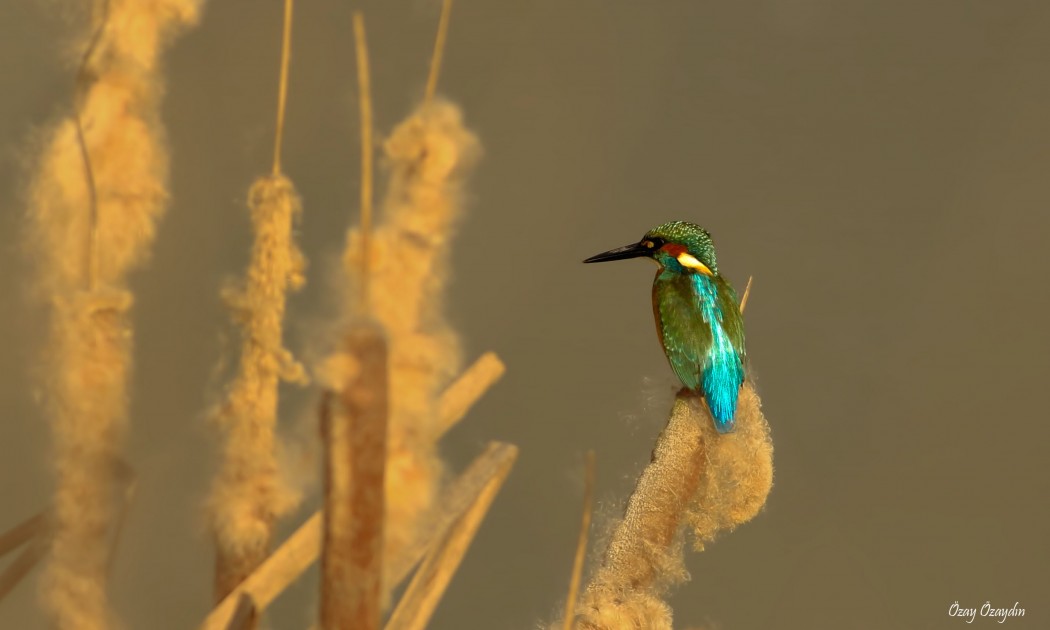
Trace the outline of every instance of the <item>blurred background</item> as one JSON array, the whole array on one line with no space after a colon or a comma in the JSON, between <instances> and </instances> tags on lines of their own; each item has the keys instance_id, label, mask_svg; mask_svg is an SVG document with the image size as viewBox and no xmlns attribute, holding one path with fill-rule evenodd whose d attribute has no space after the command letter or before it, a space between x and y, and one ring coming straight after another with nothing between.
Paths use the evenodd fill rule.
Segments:
<instances>
[{"instance_id":1,"label":"blurred background","mask_svg":"<svg viewBox=\"0 0 1050 630\"><path fill-rule=\"evenodd\" d=\"M775 443L776 484L763 514L686 562L693 578L672 597L677 625L722 628L956 628L950 605L1026 608L1002 627L1050 628L1050 476L1045 465L1050 433L1043 391L1050 369L1046 248L1050 217L1050 6L1044 2L762 0L757 2L456 1L440 91L460 104L487 151L472 183L470 210L457 239L448 309L470 359L491 348L505 360L509 372L442 445L451 467L458 471L492 438L518 444L522 455L432 621L434 628L530 628L551 617L565 596L581 508L583 452L594 448L598 463L596 538L618 513L666 417L676 384L656 340L649 300L653 265L636 261L597 266L578 264L588 255L637 240L649 227L674 218L702 223L715 237L721 269L741 291L749 275L756 278L746 316L749 355ZM135 276L136 363L129 456L140 482L115 574L113 598L128 628L194 628L209 607L212 553L201 510L215 461L214 435L202 415L216 384L212 374L232 329L217 294L223 280L243 271L251 238L244 200L251 179L270 170L282 2L211 1L200 24L170 50L164 114L173 155L172 200L148 269ZM305 357L322 345L335 302L329 274L358 205L358 139L350 12L364 9L369 30L378 132L387 133L421 97L439 9L437 0L370 2L318 0L297 5L284 166L305 199L300 241L311 262L308 286L290 302L288 344ZM24 189L34 138L71 104L71 27L57 1L0 3L0 348L0 530L43 508L50 492L47 428L34 402L31 370L40 344L41 314L24 299L28 266L19 247ZM269 620L272 628L306 628L316 612L316 571L279 599ZM43 628L29 582L0 604L0 628ZM283 421L290 436L309 435L313 392L285 395ZM312 495L284 532L317 505Z\"/></svg>"}]
</instances>

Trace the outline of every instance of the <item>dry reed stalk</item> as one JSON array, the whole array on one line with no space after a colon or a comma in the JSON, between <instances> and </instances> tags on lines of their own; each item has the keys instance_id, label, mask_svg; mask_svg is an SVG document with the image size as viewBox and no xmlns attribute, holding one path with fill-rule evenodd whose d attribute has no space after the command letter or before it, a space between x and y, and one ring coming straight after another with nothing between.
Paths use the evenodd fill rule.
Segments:
<instances>
[{"instance_id":1,"label":"dry reed stalk","mask_svg":"<svg viewBox=\"0 0 1050 630\"><path fill-rule=\"evenodd\" d=\"M160 53L178 29L196 22L199 0L105 0L95 2L81 39L90 41L78 72L76 113L60 121L46 138L29 191L29 229L37 267L34 287L50 307L50 330L43 369L45 403L52 429L56 481L52 509L54 529L44 575L40 584L42 602L54 628L112 628L115 620L105 591L111 539L117 514L120 462L127 426L127 381L130 368L132 331L128 315L133 299L126 286L127 275L147 258L157 224L167 205L167 154L160 122Z\"/></svg>"},{"instance_id":2,"label":"dry reed stalk","mask_svg":"<svg viewBox=\"0 0 1050 630\"><path fill-rule=\"evenodd\" d=\"M593 451L588 451L586 456L585 469L585 482L583 508L583 513L568 593L565 612L563 616L563 630L572 630L575 607L582 575L592 514L595 479L595 456Z\"/></svg>"},{"instance_id":3,"label":"dry reed stalk","mask_svg":"<svg viewBox=\"0 0 1050 630\"><path fill-rule=\"evenodd\" d=\"M0 534L0 557L5 555L41 534L45 529L48 523L48 513L43 511L17 524L2 534Z\"/></svg>"},{"instance_id":4,"label":"dry reed stalk","mask_svg":"<svg viewBox=\"0 0 1050 630\"><path fill-rule=\"evenodd\" d=\"M513 445L493 443L466 473L472 481L470 485L481 484L470 505L466 510L435 543L414 576L405 593L385 626L386 630L422 630L428 622L467 551L491 504L511 469L517 457L518 449Z\"/></svg>"},{"instance_id":5,"label":"dry reed stalk","mask_svg":"<svg viewBox=\"0 0 1050 630\"><path fill-rule=\"evenodd\" d=\"M47 550L48 541L45 537L37 536L30 540L23 551L16 557L0 575L0 600L4 599L25 577L43 557Z\"/></svg>"},{"instance_id":6,"label":"dry reed stalk","mask_svg":"<svg viewBox=\"0 0 1050 630\"><path fill-rule=\"evenodd\" d=\"M288 292L302 287L304 259L293 238L293 226L303 211L293 183L280 172L280 165L291 41L292 0L285 0L284 22L272 175L260 177L249 188L248 201L255 236L243 285L227 287L222 295L241 331L241 352L237 370L212 418L224 438L222 460L207 503L216 547L214 595L217 603L255 569L267 556L275 521L295 505L298 497L282 483L278 468L276 432L279 382L305 382L304 371L282 344L282 328Z\"/></svg>"},{"instance_id":7,"label":"dry reed stalk","mask_svg":"<svg viewBox=\"0 0 1050 630\"><path fill-rule=\"evenodd\" d=\"M384 333L379 326L356 323L346 334L345 351L360 368L339 393L340 406L336 413L325 412L324 440L325 446L325 509L321 583L321 628L328 630L355 628L373 630L379 628L381 605L385 461L386 456L388 392L387 347Z\"/></svg>"},{"instance_id":8,"label":"dry reed stalk","mask_svg":"<svg viewBox=\"0 0 1050 630\"><path fill-rule=\"evenodd\" d=\"M424 94L424 104L428 105L432 100L436 92L438 79L439 78L448 31L452 4L452 0L443 0L442 7L434 48L431 59L427 82Z\"/></svg>"},{"instance_id":9,"label":"dry reed stalk","mask_svg":"<svg viewBox=\"0 0 1050 630\"><path fill-rule=\"evenodd\" d=\"M390 583L395 587L400 584L423 557L434 548L440 538L451 528L455 521L463 516L471 506L495 469L491 463L498 460L494 453L503 447L497 443L491 443L484 452L475 459L467 470L446 488L439 502L439 513L429 522L429 528L432 534L428 539L420 540L415 548L404 554L402 562L390 565Z\"/></svg>"}]
</instances>

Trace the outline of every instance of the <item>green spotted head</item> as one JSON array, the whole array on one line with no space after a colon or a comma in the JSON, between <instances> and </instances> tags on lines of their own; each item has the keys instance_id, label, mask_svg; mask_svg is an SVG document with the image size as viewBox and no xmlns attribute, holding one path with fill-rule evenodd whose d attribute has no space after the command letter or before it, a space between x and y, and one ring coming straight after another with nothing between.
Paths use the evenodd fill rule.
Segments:
<instances>
[{"instance_id":1,"label":"green spotted head","mask_svg":"<svg viewBox=\"0 0 1050 630\"><path fill-rule=\"evenodd\" d=\"M651 258L667 270L699 273L710 276L717 276L717 262L713 242L708 232L698 225L683 221L672 221L660 225L647 232L639 242L598 254L583 261L590 263L641 257Z\"/></svg>"}]
</instances>

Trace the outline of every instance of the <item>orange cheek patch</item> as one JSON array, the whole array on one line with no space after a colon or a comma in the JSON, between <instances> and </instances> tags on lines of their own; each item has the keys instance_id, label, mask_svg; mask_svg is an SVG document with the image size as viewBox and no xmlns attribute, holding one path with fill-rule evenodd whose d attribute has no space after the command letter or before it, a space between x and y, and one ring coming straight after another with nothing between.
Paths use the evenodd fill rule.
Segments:
<instances>
[{"instance_id":1,"label":"orange cheek patch","mask_svg":"<svg viewBox=\"0 0 1050 630\"><path fill-rule=\"evenodd\" d=\"M659 250L667 253L676 258L683 253L687 251L685 246L678 244L669 243L662 246Z\"/></svg>"}]
</instances>

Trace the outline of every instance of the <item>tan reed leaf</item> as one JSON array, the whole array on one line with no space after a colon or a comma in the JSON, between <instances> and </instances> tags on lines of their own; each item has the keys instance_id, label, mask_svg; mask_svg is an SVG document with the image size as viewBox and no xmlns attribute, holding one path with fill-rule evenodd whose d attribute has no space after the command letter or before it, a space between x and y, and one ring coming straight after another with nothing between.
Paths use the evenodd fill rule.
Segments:
<instances>
[{"instance_id":1,"label":"tan reed leaf","mask_svg":"<svg viewBox=\"0 0 1050 630\"><path fill-rule=\"evenodd\" d=\"M390 572L389 581L393 588L399 585L426 554L434 547L450 528L471 506L490 476L491 452L496 446L491 444L487 450L477 457L466 470L457 477L443 492L441 498L438 502L439 512L428 524L427 529L433 534L428 538L419 540L411 551L402 555L399 562L387 564Z\"/></svg>"},{"instance_id":2,"label":"tan reed leaf","mask_svg":"<svg viewBox=\"0 0 1050 630\"><path fill-rule=\"evenodd\" d=\"M225 630L235 615L242 597L246 595L250 597L255 606L256 614L260 614L292 583L302 575L317 559L320 553L323 525L323 511L317 511L310 517L290 536L250 575L224 598L207 616L200 626L200 630Z\"/></svg>"},{"instance_id":3,"label":"tan reed leaf","mask_svg":"<svg viewBox=\"0 0 1050 630\"><path fill-rule=\"evenodd\" d=\"M505 365L494 352L486 352L475 361L444 393L439 401L438 424L436 432L438 438L446 433L462 419L473 405L505 372Z\"/></svg>"},{"instance_id":4,"label":"tan reed leaf","mask_svg":"<svg viewBox=\"0 0 1050 630\"><path fill-rule=\"evenodd\" d=\"M254 604L250 596L246 593L242 593L239 598L234 613L225 629L226 630L245 630L253 625L260 616L256 613Z\"/></svg>"},{"instance_id":5,"label":"tan reed leaf","mask_svg":"<svg viewBox=\"0 0 1050 630\"><path fill-rule=\"evenodd\" d=\"M46 554L48 543L47 535L38 534L29 541L23 550L7 567L0 575L0 602L15 588Z\"/></svg>"},{"instance_id":6,"label":"tan reed leaf","mask_svg":"<svg viewBox=\"0 0 1050 630\"><path fill-rule=\"evenodd\" d=\"M22 545L31 540L44 530L48 524L48 512L45 510L17 524L2 534L0 534L0 558Z\"/></svg>"},{"instance_id":7,"label":"tan reed leaf","mask_svg":"<svg viewBox=\"0 0 1050 630\"><path fill-rule=\"evenodd\" d=\"M431 549L413 578L387 623L386 630L421 630L428 622L467 551L491 504L515 462L518 451L517 447L508 444L492 443L474 466L468 471L473 478L481 482L481 486L470 506Z\"/></svg>"}]
</instances>

